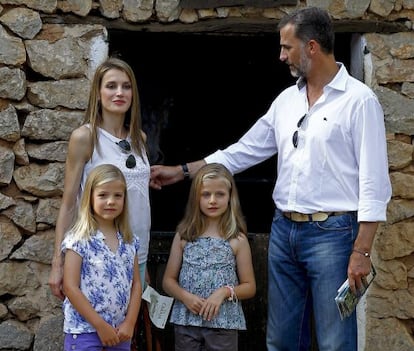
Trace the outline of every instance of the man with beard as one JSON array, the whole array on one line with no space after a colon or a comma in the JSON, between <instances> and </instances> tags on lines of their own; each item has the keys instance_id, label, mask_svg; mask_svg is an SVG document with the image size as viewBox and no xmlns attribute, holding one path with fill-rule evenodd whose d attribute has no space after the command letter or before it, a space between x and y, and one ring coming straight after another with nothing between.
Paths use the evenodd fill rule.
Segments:
<instances>
[{"instance_id":1,"label":"man with beard","mask_svg":"<svg viewBox=\"0 0 414 351\"><path fill-rule=\"evenodd\" d=\"M275 208L268 248L268 304L267 347L269 351L308 350L310 346L310 318L312 310L319 351L357 351L357 325L355 312L349 317L341 320L335 301L337 290L346 279L354 292L360 287L372 268L370 254L378 222L386 221L386 208L391 196L383 111L376 96L367 86L350 76L343 64L334 60L334 33L331 18L325 10L309 6L289 14L279 22L281 52L280 59L288 65L292 76L297 77L296 84L281 92L269 109L238 142L203 159L180 166L152 166L151 171L151 186L157 189L192 176L205 163L220 162L233 173L238 173L277 154L277 179L273 193Z\"/></svg>"}]
</instances>

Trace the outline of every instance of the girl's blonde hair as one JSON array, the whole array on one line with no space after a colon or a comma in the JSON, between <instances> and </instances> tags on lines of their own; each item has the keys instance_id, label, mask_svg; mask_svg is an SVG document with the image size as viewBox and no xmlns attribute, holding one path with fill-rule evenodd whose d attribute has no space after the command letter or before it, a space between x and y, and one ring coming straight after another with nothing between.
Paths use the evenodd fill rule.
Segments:
<instances>
[{"instance_id":1,"label":"girl's blonde hair","mask_svg":"<svg viewBox=\"0 0 414 351\"><path fill-rule=\"evenodd\" d=\"M123 238L126 242L131 243L133 236L129 223L128 216L127 185L123 173L115 166L111 164L103 164L94 168L89 174L86 181L84 190L81 197L77 218L71 230L71 232L77 240L85 239L86 240L91 238L91 236L95 234L98 229L98 224L95 218L93 209L92 198L94 189L97 187L112 181L121 181L124 186L124 208L120 215L114 220L117 230L122 234Z\"/></svg>"},{"instance_id":2,"label":"girl's blonde hair","mask_svg":"<svg viewBox=\"0 0 414 351\"><path fill-rule=\"evenodd\" d=\"M226 211L220 219L219 224L220 235L227 240L238 237L242 233L247 234L247 228L245 220L243 216L239 200L238 193L234 179L231 173L223 165L216 163L212 163L204 166L198 171L193 180L191 186L184 216L177 227L177 231L182 239L188 241L193 241L207 230L207 224L208 218L201 212L200 205L201 190L204 181L212 179L222 179L228 187L230 196L229 205Z\"/></svg>"},{"instance_id":3,"label":"girl's blonde hair","mask_svg":"<svg viewBox=\"0 0 414 351\"><path fill-rule=\"evenodd\" d=\"M129 132L131 140L131 145L134 151L145 161L143 154L145 149L146 152L146 145L143 138L142 132L142 126L141 109L138 89L136 79L132 68L124 61L117 58L111 57L98 66L95 72L92 83L90 93L89 100L84 122L89 123L91 127L93 147L94 149L96 147L99 153L99 145L97 128L103 123L102 108L100 101L100 92L102 81L104 76L109 70L114 69L124 72L128 77L130 81L132 90L132 102L130 107L126 114L124 122L124 126Z\"/></svg>"}]
</instances>

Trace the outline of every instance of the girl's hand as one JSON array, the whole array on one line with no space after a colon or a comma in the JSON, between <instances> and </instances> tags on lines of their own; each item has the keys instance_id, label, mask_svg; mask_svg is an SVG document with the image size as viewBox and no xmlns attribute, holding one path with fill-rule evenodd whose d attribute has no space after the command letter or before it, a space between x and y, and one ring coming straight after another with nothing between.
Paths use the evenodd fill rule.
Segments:
<instances>
[{"instance_id":1,"label":"girl's hand","mask_svg":"<svg viewBox=\"0 0 414 351\"><path fill-rule=\"evenodd\" d=\"M220 307L223 302L227 297L228 292L226 287L222 287L214 291L205 301L199 313L203 318L205 320L211 321L214 317L216 317L219 312Z\"/></svg>"},{"instance_id":2,"label":"girl's hand","mask_svg":"<svg viewBox=\"0 0 414 351\"><path fill-rule=\"evenodd\" d=\"M106 322L105 321L97 328L97 332L103 346L114 346L120 343L120 340L118 336L117 331L116 329Z\"/></svg>"},{"instance_id":3,"label":"girl's hand","mask_svg":"<svg viewBox=\"0 0 414 351\"><path fill-rule=\"evenodd\" d=\"M120 342L124 342L129 340L132 339L134 330L134 325L130 325L129 323L123 322L116 328L116 329Z\"/></svg>"},{"instance_id":4,"label":"girl's hand","mask_svg":"<svg viewBox=\"0 0 414 351\"><path fill-rule=\"evenodd\" d=\"M205 303L205 299L191 293L187 293L182 302L183 302L186 307L193 313L196 314L200 314L201 308L202 308L204 303Z\"/></svg>"}]
</instances>

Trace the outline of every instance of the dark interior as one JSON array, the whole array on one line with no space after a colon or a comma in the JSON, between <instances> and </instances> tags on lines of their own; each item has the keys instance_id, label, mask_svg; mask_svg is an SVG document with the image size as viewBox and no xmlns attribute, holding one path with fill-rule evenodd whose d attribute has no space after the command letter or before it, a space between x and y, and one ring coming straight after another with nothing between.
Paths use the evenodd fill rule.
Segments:
<instances>
[{"instance_id":1,"label":"dark interior","mask_svg":"<svg viewBox=\"0 0 414 351\"><path fill-rule=\"evenodd\" d=\"M134 69L139 86L143 117L143 127L148 136L152 164L159 163L174 165L202 158L219 148L223 148L235 141L269 108L272 101L282 89L294 83L287 66L279 61L279 37L277 33L273 35L221 35L131 32L111 30L109 34L110 46L110 55L116 55L127 61ZM276 156L235 176L244 213L250 233L269 233L273 210L272 191L276 174ZM152 214L152 231L174 231L184 212L190 182L180 182L157 191L151 190ZM336 58L349 68L350 48L350 34L339 33L336 40Z\"/></svg>"}]
</instances>

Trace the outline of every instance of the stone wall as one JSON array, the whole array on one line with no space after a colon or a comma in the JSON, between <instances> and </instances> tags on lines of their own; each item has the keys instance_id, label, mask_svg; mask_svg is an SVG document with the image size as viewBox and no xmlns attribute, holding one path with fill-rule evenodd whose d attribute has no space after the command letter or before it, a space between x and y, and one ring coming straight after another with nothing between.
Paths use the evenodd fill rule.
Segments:
<instances>
[{"instance_id":1,"label":"stone wall","mask_svg":"<svg viewBox=\"0 0 414 351\"><path fill-rule=\"evenodd\" d=\"M149 26L158 26L156 30L166 30L164 24L178 24L183 31L191 24L202 23L208 26L211 21L229 21L233 24L266 20L273 27L284 13L298 6L311 5L323 7L330 11L336 21L402 23L404 30L396 33L367 32L362 35L361 55L365 82L376 91L385 111L388 142L390 172L393 188L393 197L388 210L388 221L381 226L374 245L373 258L378 274L367 296L365 308L358 310L365 320L360 349L365 351L390 350L406 351L414 349L414 223L414 170L412 137L414 133L414 35L413 30L414 0L318 0L301 1L295 6L264 7L180 8L180 0L61 0L0 0L0 350L62 350L62 339L60 302L51 295L47 283L54 243L54 228L63 188L64 163L68 139L72 130L81 124L86 106L91 74L98 63L108 55L108 37L106 23L112 23L130 30L148 30ZM109 20L99 25L100 19Z\"/></svg>"}]
</instances>

